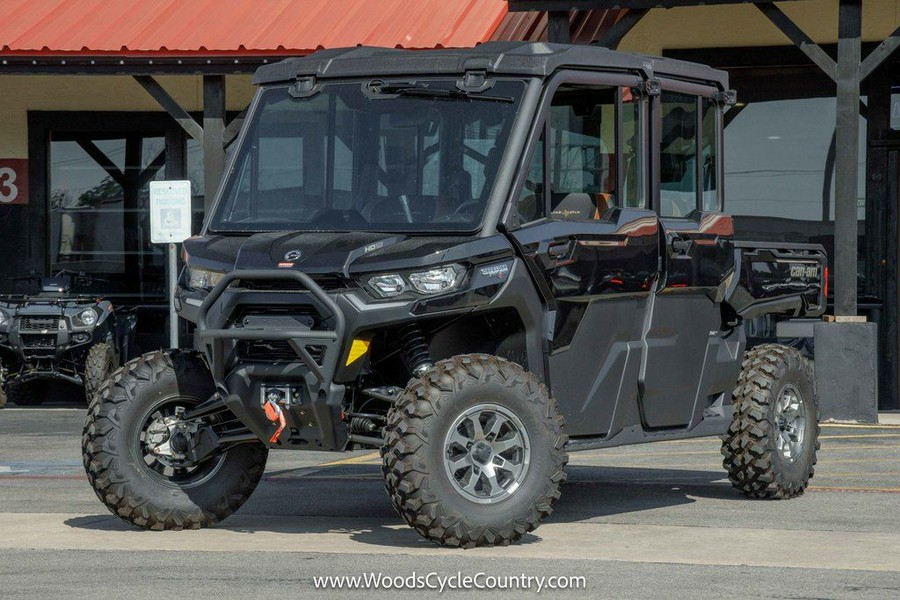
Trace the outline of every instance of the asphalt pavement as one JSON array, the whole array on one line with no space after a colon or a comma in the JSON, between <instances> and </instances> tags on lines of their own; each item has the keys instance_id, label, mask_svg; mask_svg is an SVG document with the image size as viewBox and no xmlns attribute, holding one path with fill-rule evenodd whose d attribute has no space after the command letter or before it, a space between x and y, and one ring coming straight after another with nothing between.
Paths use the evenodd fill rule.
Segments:
<instances>
[{"instance_id":1,"label":"asphalt pavement","mask_svg":"<svg viewBox=\"0 0 900 600\"><path fill-rule=\"evenodd\" d=\"M383 574L392 578L429 577L428 582L448 584L440 597L472 597L483 590L452 590L452 582L468 575L483 584L531 577L530 589L494 590L496 596L645 598L649 597L881 598L900 597L900 426L824 425L817 472L806 495L789 501L755 501L742 498L725 480L716 438L684 440L573 454L561 500L550 519L520 543L503 549L447 550L428 543L403 524L390 505L383 488L376 453L272 452L265 477L254 495L239 512L215 528L188 532L146 532L130 527L107 512L88 485L81 466L80 438L84 409L61 406L0 410L0 597L133 598L187 593L193 598L234 596L351 598L404 596L383 579L377 590L316 589L320 576ZM556 576L583 577L586 589L536 591L536 581Z\"/></svg>"}]
</instances>

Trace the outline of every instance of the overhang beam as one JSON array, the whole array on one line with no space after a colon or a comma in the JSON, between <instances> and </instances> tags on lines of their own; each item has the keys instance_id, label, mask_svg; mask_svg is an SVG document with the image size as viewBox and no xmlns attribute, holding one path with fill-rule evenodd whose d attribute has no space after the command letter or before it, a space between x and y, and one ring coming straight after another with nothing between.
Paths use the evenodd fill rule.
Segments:
<instances>
[{"instance_id":1,"label":"overhang beam","mask_svg":"<svg viewBox=\"0 0 900 600\"><path fill-rule=\"evenodd\" d=\"M757 3L756 6L762 13L824 72L833 80L837 81L837 63L778 7L772 2Z\"/></svg>"},{"instance_id":2,"label":"overhang beam","mask_svg":"<svg viewBox=\"0 0 900 600\"><path fill-rule=\"evenodd\" d=\"M618 47L622 40L649 11L649 9L628 9L623 16L619 18L614 25L603 33L600 38L592 42L592 44L609 48L614 49Z\"/></svg>"},{"instance_id":3,"label":"overhang beam","mask_svg":"<svg viewBox=\"0 0 900 600\"><path fill-rule=\"evenodd\" d=\"M204 133L203 129L179 103L150 75L134 75L134 80L141 85L180 126L194 139L203 144L204 137Z\"/></svg>"},{"instance_id":4,"label":"overhang beam","mask_svg":"<svg viewBox=\"0 0 900 600\"><path fill-rule=\"evenodd\" d=\"M580 10L626 9L674 8L679 7L738 4L752 3L759 0L508 0L508 10L512 12L529 11L557 11ZM796 0L778 0L783 2Z\"/></svg>"},{"instance_id":5,"label":"overhang beam","mask_svg":"<svg viewBox=\"0 0 900 600\"><path fill-rule=\"evenodd\" d=\"M892 34L875 49L863 60L860 66L860 79L863 80L869 76L887 59L900 47L900 26Z\"/></svg>"}]
</instances>

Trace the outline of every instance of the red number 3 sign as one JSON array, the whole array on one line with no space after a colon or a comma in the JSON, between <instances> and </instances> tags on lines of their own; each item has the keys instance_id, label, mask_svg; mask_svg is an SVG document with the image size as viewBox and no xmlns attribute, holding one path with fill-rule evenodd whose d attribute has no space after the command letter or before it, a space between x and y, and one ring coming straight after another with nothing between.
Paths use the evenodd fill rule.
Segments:
<instances>
[{"instance_id":1,"label":"red number 3 sign","mask_svg":"<svg viewBox=\"0 0 900 600\"><path fill-rule=\"evenodd\" d=\"M28 203L27 170L27 160L23 159L0 159L0 205L23 205Z\"/></svg>"}]
</instances>

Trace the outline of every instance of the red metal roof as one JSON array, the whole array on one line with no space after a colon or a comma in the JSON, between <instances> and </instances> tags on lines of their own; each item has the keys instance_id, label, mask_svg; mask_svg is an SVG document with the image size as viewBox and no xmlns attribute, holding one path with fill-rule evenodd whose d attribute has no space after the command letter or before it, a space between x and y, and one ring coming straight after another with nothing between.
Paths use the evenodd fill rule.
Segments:
<instances>
[{"instance_id":1,"label":"red metal roof","mask_svg":"<svg viewBox=\"0 0 900 600\"><path fill-rule=\"evenodd\" d=\"M490 38L507 13L506 0L32 0L3 0L3 14L0 18L0 55L102 55L106 54L201 55L303 54L322 48L353 46L358 44L407 48L468 47Z\"/></svg>"}]
</instances>

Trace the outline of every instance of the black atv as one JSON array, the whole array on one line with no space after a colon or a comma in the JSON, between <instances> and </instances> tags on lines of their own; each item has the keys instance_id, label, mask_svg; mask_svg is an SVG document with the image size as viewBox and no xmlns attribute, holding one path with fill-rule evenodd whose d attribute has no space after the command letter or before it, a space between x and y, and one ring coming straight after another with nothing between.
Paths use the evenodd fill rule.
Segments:
<instances>
[{"instance_id":1,"label":"black atv","mask_svg":"<svg viewBox=\"0 0 900 600\"><path fill-rule=\"evenodd\" d=\"M96 278L82 273L62 271L51 277L44 277L34 274L16 279L35 282L41 289L35 294L0 296L0 389L10 402L21 406L40 405L45 399L45 383L52 380L63 381L83 386L88 402L96 393L105 379L115 370L126 355L124 350L135 324L132 316L117 317L110 302L89 295L81 290L89 289Z\"/></svg>"},{"instance_id":2,"label":"black atv","mask_svg":"<svg viewBox=\"0 0 900 600\"><path fill-rule=\"evenodd\" d=\"M90 409L83 435L84 462L93 489L113 513L142 528L201 528L226 518L246 501L262 477L269 449L324 450L380 448L389 498L406 523L437 544L467 547L510 543L538 526L560 496L569 451L723 434L724 465L733 484L751 498L791 498L804 492L816 461L818 422L812 365L794 349L773 344L745 350L744 320L762 315L819 316L825 309L825 257L821 246L738 242L723 207L722 111L735 100L725 73L698 65L587 47L490 42L468 50L411 51L365 48L326 51L261 68L254 79L260 86L213 209L200 236L184 243L187 262L175 299L181 317L195 324L195 348L149 353L123 366Z\"/></svg>"}]
</instances>

